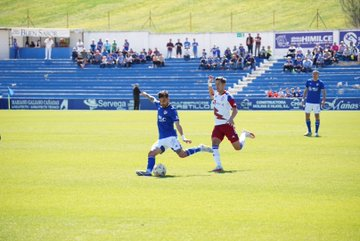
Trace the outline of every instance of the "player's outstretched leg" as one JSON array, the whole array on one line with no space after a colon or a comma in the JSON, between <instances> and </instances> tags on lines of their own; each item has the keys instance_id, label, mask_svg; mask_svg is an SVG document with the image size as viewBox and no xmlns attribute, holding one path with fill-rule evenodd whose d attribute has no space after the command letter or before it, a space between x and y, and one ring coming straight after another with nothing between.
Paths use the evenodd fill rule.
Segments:
<instances>
[{"instance_id":1,"label":"player's outstretched leg","mask_svg":"<svg viewBox=\"0 0 360 241\"><path fill-rule=\"evenodd\" d=\"M240 143L241 149L243 148L245 144L246 138L250 138L253 139L255 138L255 134L246 130L243 130L241 134L239 139Z\"/></svg>"},{"instance_id":2,"label":"player's outstretched leg","mask_svg":"<svg viewBox=\"0 0 360 241\"><path fill-rule=\"evenodd\" d=\"M180 149L177 151L176 151L179 157L184 158L199 152L207 152L211 153L213 152L212 148L209 147L203 144L200 144L199 146L187 149L187 150Z\"/></svg>"}]
</instances>

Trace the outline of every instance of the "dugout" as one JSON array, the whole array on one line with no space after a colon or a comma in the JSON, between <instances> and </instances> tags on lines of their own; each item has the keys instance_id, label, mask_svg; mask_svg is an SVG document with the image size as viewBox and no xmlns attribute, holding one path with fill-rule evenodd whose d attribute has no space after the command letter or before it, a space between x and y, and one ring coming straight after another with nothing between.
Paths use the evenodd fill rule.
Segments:
<instances>
[{"instance_id":1,"label":"dugout","mask_svg":"<svg viewBox=\"0 0 360 241\"><path fill-rule=\"evenodd\" d=\"M43 59L45 54L45 50L44 41L49 36L53 37L54 41L54 45L52 51L52 59L68 59L71 55L72 45L75 44L78 39L83 39L83 31L81 30L60 29L40 28L0 28L0 47L2 50L0 53L0 59L13 59L15 56L15 50L13 46L14 39L16 39L18 44L19 50L19 58L24 59Z\"/></svg>"}]
</instances>

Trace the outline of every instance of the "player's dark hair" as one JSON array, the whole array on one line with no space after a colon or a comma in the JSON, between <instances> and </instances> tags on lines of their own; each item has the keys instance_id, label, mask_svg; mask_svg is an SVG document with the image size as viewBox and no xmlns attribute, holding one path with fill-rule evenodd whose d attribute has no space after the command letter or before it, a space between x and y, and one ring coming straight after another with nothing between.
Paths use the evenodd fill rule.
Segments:
<instances>
[{"instance_id":1,"label":"player's dark hair","mask_svg":"<svg viewBox=\"0 0 360 241\"><path fill-rule=\"evenodd\" d=\"M222 82L220 83L226 83L227 79L225 77L219 76L218 78L217 76L215 80L218 80Z\"/></svg>"},{"instance_id":2,"label":"player's dark hair","mask_svg":"<svg viewBox=\"0 0 360 241\"><path fill-rule=\"evenodd\" d=\"M158 98L162 98L163 97L168 98L169 95L168 92L169 91L163 90L159 92L158 93Z\"/></svg>"}]
</instances>

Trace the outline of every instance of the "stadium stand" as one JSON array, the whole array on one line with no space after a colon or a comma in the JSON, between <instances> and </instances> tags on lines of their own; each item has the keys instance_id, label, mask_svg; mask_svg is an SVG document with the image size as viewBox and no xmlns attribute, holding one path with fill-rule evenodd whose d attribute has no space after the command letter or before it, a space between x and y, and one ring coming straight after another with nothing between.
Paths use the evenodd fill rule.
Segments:
<instances>
[{"instance_id":1,"label":"stadium stand","mask_svg":"<svg viewBox=\"0 0 360 241\"><path fill-rule=\"evenodd\" d=\"M273 66L263 74L255 79L239 92L237 96L242 97L266 97L266 91L270 90L277 91L281 88L284 90L286 88L293 88L300 87L302 91L304 88L305 81L311 77L311 73L283 72L283 68L284 60L281 60L273 64ZM360 65L356 64L346 65L349 63L341 63L324 67L319 69L320 73L320 78L326 83L327 93L327 97L360 97L360 91L359 87L360 83Z\"/></svg>"},{"instance_id":2,"label":"stadium stand","mask_svg":"<svg viewBox=\"0 0 360 241\"><path fill-rule=\"evenodd\" d=\"M15 92L14 97L19 98L114 98L132 99L132 84L139 83L141 90L153 94L157 93L160 89L167 89L170 93L172 98L182 98L191 99L208 97L207 84L207 77L209 74L216 75L223 75L228 78L229 86L238 82L239 79L250 71L246 70L198 70L199 62L198 60L185 61L184 59L172 59L166 61L166 66L161 68L152 68L152 63L140 64L136 64L129 68L99 68L99 65L89 65L84 69L79 68L76 64L70 60L56 60L48 61L47 60L8 60L0 61L0 92L3 96L7 96L7 87L12 86Z\"/></svg>"},{"instance_id":3,"label":"stadium stand","mask_svg":"<svg viewBox=\"0 0 360 241\"><path fill-rule=\"evenodd\" d=\"M133 65L131 68L110 68L100 69L98 65L90 65L83 70L70 60L59 60L47 61L26 59L28 60L8 60L0 61L0 93L3 97L7 97L8 87L14 89L16 98L40 98L44 99L51 98L115 98L132 99L132 84L139 83L142 91L154 94L163 89L167 89L173 99L185 99L208 98L207 85L207 78L209 74L226 76L228 80L228 86L232 87L249 74L249 70L198 70L199 62L196 60L186 61L182 59L172 59L166 61L166 66L162 68L151 68L151 63ZM305 80L311 77L311 73L286 73L282 72L283 61L278 61L263 74L247 84L241 91L237 93L238 98L247 97L266 97L265 92L270 89L276 90L294 87L304 88ZM339 65L332 65L320 69L320 78L326 82L329 97L360 97L360 91L357 87L360 82L360 65L347 66Z\"/></svg>"}]
</instances>

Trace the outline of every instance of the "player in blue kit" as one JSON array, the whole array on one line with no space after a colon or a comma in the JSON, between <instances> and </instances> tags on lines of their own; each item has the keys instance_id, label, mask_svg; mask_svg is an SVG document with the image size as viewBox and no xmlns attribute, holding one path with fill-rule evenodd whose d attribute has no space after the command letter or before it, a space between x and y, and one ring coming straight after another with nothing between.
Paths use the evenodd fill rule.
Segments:
<instances>
[{"instance_id":1,"label":"player in blue kit","mask_svg":"<svg viewBox=\"0 0 360 241\"><path fill-rule=\"evenodd\" d=\"M182 126L180 124L178 114L176 108L171 105L169 100L169 96L167 91L163 90L158 93L159 100L143 91L141 95L148 98L152 102L156 105L158 112L158 119L157 123L158 127L159 137L158 141L154 143L150 150L148 154L148 163L146 171L136 171L136 174L140 176L151 176L152 171L155 164L155 156L163 153L166 149L170 148L177 153L180 158L184 158L199 152L206 152L213 153L212 148L206 146L201 144L197 147L189 148L191 149L184 150L181 145L177 138L177 134L174 128L174 123L177 130L182 137L182 140L186 143L191 143L192 141L186 138L183 132Z\"/></svg>"},{"instance_id":2,"label":"player in blue kit","mask_svg":"<svg viewBox=\"0 0 360 241\"><path fill-rule=\"evenodd\" d=\"M320 122L320 98L321 94L322 96L321 106L324 107L326 98L326 92L324 83L320 80L319 79L319 72L315 69L312 74L312 79L307 80L306 85L304 92L302 101L302 105L304 106L304 102L306 99L305 110L306 123L308 131L304 135L311 138L312 134L310 116L311 111L314 111L315 117L315 137L319 137L318 130L319 130Z\"/></svg>"}]
</instances>

